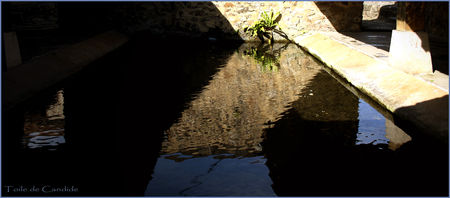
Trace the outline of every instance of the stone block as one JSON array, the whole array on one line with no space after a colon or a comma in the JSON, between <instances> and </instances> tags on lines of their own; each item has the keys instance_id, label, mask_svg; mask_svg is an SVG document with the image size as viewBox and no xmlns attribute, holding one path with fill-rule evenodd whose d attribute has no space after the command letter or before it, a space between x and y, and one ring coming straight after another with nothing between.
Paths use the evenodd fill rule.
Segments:
<instances>
[{"instance_id":1,"label":"stone block","mask_svg":"<svg viewBox=\"0 0 450 198\"><path fill-rule=\"evenodd\" d=\"M369 56L335 40L329 38L321 34L314 34L298 37L294 40L298 44L351 84L385 108L391 112L401 120L411 125L424 134L430 135L443 141L448 143L448 91L442 89L417 77L410 75L388 66L385 62ZM406 136L391 133L388 137L400 136L394 140L398 143L404 142L408 140ZM355 61L356 57L360 60ZM340 53L333 53L337 51Z\"/></svg>"},{"instance_id":2,"label":"stone block","mask_svg":"<svg viewBox=\"0 0 450 198\"><path fill-rule=\"evenodd\" d=\"M385 124L386 126L386 138L390 139L389 140L388 148L395 151L396 150L402 146L400 145L402 145L412 140L411 136L410 136L406 133L400 128L394 124L391 120L387 119L386 120Z\"/></svg>"},{"instance_id":3,"label":"stone block","mask_svg":"<svg viewBox=\"0 0 450 198\"><path fill-rule=\"evenodd\" d=\"M3 33L3 37L4 47L5 53L6 65L8 69L21 64L22 62L17 36L15 32L5 32L7 33Z\"/></svg>"},{"instance_id":4,"label":"stone block","mask_svg":"<svg viewBox=\"0 0 450 198\"><path fill-rule=\"evenodd\" d=\"M389 61L390 66L410 74L420 74L431 73L433 72L432 67L431 55L429 45L428 37L427 33L423 32L414 32L393 30L392 32L391 43L389 53L390 54Z\"/></svg>"}]
</instances>

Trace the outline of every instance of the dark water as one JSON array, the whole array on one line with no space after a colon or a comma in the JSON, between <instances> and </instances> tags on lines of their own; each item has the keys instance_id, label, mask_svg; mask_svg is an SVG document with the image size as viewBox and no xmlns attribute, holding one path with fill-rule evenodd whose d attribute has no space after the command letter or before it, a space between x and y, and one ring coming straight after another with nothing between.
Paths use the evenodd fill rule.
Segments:
<instances>
[{"instance_id":1,"label":"dark water","mask_svg":"<svg viewBox=\"0 0 450 198\"><path fill-rule=\"evenodd\" d=\"M327 73L316 60L293 45L277 44L273 47L258 48L255 44L231 45L212 43L159 42L139 39L131 43L9 112L3 112L2 147L2 194L12 196L31 196L35 195L56 196L111 196L115 195L156 196L361 196L448 196L448 146L413 131L401 129L363 100L356 96Z\"/></svg>"}]
</instances>

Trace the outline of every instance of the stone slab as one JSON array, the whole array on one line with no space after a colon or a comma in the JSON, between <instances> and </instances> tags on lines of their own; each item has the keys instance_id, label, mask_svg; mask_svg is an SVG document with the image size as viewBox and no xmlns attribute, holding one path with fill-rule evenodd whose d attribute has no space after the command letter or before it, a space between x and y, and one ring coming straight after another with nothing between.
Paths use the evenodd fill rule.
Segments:
<instances>
[{"instance_id":1,"label":"stone slab","mask_svg":"<svg viewBox=\"0 0 450 198\"><path fill-rule=\"evenodd\" d=\"M389 52L391 37L391 32L346 32L342 33L336 32L319 32L326 36L347 46L363 53L385 63L390 66L389 61ZM436 70L432 73L428 73L416 74L414 76L421 79L426 81L448 92L449 88L449 76Z\"/></svg>"},{"instance_id":2,"label":"stone slab","mask_svg":"<svg viewBox=\"0 0 450 198\"><path fill-rule=\"evenodd\" d=\"M5 72L3 82L4 93L3 98L2 107L6 109L10 109L19 103L24 101L35 94L66 78L89 64L121 46L128 41L128 37L120 33L113 31L108 31L78 43L63 48L31 60L31 61L15 67Z\"/></svg>"},{"instance_id":3,"label":"stone slab","mask_svg":"<svg viewBox=\"0 0 450 198\"><path fill-rule=\"evenodd\" d=\"M442 89L434 85L414 76L388 66L386 62L370 56L344 44L319 33L296 37L294 41L345 79L362 92L366 94L395 115L404 120L410 121L416 126L434 136L444 140L448 142L448 91Z\"/></svg>"},{"instance_id":4,"label":"stone slab","mask_svg":"<svg viewBox=\"0 0 450 198\"><path fill-rule=\"evenodd\" d=\"M3 42L5 53L6 64L7 68L10 68L21 64L22 62L17 36L15 32L5 32L7 33L3 33Z\"/></svg>"}]
</instances>

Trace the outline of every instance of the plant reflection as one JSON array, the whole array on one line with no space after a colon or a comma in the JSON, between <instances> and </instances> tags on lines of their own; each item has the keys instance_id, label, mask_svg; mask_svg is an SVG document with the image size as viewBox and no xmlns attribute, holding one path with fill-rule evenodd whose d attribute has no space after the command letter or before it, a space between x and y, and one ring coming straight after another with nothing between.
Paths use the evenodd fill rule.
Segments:
<instances>
[{"instance_id":1,"label":"plant reflection","mask_svg":"<svg viewBox=\"0 0 450 198\"><path fill-rule=\"evenodd\" d=\"M190 158L222 154L230 154L234 157L246 156L245 157L261 155L262 129L269 127L266 123L276 121L284 111L288 110L290 102L297 100L301 91L299 87L305 86L321 69L321 65L301 50L296 45L275 43L271 49L269 44L265 46L248 43L242 45L236 53L230 57L225 65L215 74L211 80L182 113L178 121L165 131L166 139L162 144L162 154L169 154L180 153L169 158L178 161L183 161ZM261 60L265 65L253 59ZM284 69L279 70L280 66Z\"/></svg>"},{"instance_id":2,"label":"plant reflection","mask_svg":"<svg viewBox=\"0 0 450 198\"><path fill-rule=\"evenodd\" d=\"M280 60L281 51L285 50L288 44L287 43L283 46L279 48L275 49L273 45L267 44L265 45L262 43L256 47L252 47L248 50L244 50L243 54L250 57L254 58L259 65L260 63L260 71L263 72L276 72L278 71L280 67L280 63L279 58Z\"/></svg>"}]
</instances>

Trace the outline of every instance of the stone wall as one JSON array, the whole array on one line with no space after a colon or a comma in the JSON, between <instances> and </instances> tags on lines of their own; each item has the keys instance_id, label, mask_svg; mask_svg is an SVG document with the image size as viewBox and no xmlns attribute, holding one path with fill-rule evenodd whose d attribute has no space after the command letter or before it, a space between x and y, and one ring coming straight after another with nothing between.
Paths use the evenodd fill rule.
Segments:
<instances>
[{"instance_id":1,"label":"stone wall","mask_svg":"<svg viewBox=\"0 0 450 198\"><path fill-rule=\"evenodd\" d=\"M374 20L380 17L379 16L382 7L395 5L395 1L366 1L362 4L364 4L363 15L363 20Z\"/></svg>"},{"instance_id":2,"label":"stone wall","mask_svg":"<svg viewBox=\"0 0 450 198\"><path fill-rule=\"evenodd\" d=\"M116 10L113 19L116 22L121 21L122 27L131 32L145 30L162 35L184 35L196 37L222 37L236 39L250 40L254 39L242 31L243 26L250 26L257 21L263 11L271 12L269 11L280 12L282 15L280 26L285 33L292 38L305 32L314 31L359 31L362 18L362 2L293 2L287 1L283 2L279 1L251 2L235 2L217 1L215 2L149 2L125 3ZM279 36L274 39L281 39Z\"/></svg>"},{"instance_id":3,"label":"stone wall","mask_svg":"<svg viewBox=\"0 0 450 198\"><path fill-rule=\"evenodd\" d=\"M359 31L362 18L362 2L298 2L286 1L264 2L226 2L221 1L212 3L219 9L222 14L230 23L234 30L240 30L245 26L250 26L259 19L261 12L268 11L280 12L282 16L279 26L289 37L293 38L305 32L312 31ZM248 36L239 31L241 37L245 40L250 40Z\"/></svg>"},{"instance_id":4,"label":"stone wall","mask_svg":"<svg viewBox=\"0 0 450 198\"><path fill-rule=\"evenodd\" d=\"M145 30L153 34L165 37L177 36L196 37L224 37L228 39L238 39L237 35L229 23L220 13L214 5L210 2L126 2L121 4L114 8L110 20L115 23L116 27L126 32L131 33Z\"/></svg>"},{"instance_id":5,"label":"stone wall","mask_svg":"<svg viewBox=\"0 0 450 198\"><path fill-rule=\"evenodd\" d=\"M38 3L20 2L7 2L3 4L5 12L3 16L5 17L2 22L4 23L4 31L36 30L41 30L54 29L58 28L58 12L55 2L42 2Z\"/></svg>"},{"instance_id":6,"label":"stone wall","mask_svg":"<svg viewBox=\"0 0 450 198\"><path fill-rule=\"evenodd\" d=\"M249 36L242 32L242 27L252 25L260 16L263 11L281 12L282 16L280 26L290 38L297 36L305 31L359 31L362 18L362 2L307 2L275 1L253 2L229 1L216 1L214 2L109 2L105 3L87 2L78 2L74 3L60 2L55 3L37 2L9 3L6 7L8 17L6 22L8 28L15 32L19 27L35 28L56 28L60 25L69 28L76 26L76 29L83 30L98 29L98 27L114 27L132 33L143 30L147 30L156 34L168 36L179 35L193 37L210 37L219 38L252 40Z\"/></svg>"}]
</instances>

